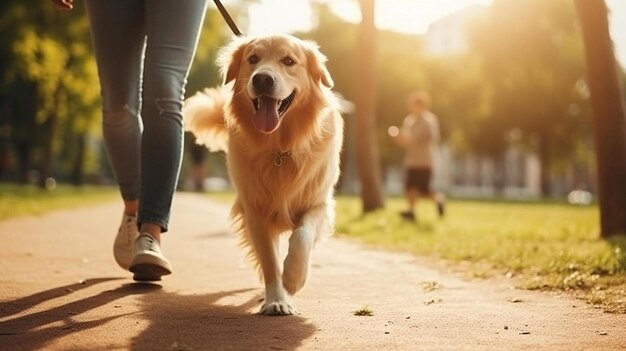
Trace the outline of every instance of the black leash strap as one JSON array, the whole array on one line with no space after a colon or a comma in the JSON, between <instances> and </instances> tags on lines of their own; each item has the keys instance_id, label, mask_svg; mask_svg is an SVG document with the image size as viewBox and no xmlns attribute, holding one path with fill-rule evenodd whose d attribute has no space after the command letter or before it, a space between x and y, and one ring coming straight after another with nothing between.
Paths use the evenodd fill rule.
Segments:
<instances>
[{"instance_id":1,"label":"black leash strap","mask_svg":"<svg viewBox=\"0 0 626 351\"><path fill-rule=\"evenodd\" d=\"M231 17L228 12L222 4L220 0L214 0L215 3L219 11L225 20L232 31L236 36L243 36L243 35L236 25L232 18Z\"/></svg>"}]
</instances>

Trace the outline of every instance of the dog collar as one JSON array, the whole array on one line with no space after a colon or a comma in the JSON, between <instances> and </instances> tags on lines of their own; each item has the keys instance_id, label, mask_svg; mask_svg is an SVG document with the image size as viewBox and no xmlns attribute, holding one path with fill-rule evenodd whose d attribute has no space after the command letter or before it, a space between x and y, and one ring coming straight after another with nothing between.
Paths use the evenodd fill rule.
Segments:
<instances>
[{"instance_id":1,"label":"dog collar","mask_svg":"<svg viewBox=\"0 0 626 351\"><path fill-rule=\"evenodd\" d=\"M292 155L290 151L283 152L275 151L273 154L274 158L274 162L275 166L280 167L283 163L283 159L288 158L286 157L291 157Z\"/></svg>"}]
</instances>

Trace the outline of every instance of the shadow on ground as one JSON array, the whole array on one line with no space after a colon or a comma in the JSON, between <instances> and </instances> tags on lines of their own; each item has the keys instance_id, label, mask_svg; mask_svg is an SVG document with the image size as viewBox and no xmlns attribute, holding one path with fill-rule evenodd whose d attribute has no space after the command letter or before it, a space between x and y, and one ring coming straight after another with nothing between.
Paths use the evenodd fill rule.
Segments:
<instances>
[{"instance_id":1,"label":"shadow on ground","mask_svg":"<svg viewBox=\"0 0 626 351\"><path fill-rule=\"evenodd\" d=\"M90 345L90 349L108 350L112 347L135 350L290 350L296 348L315 333L316 327L299 316L271 317L254 314L260 304L260 297L254 288L197 295L183 295L172 292L166 292L157 284L126 283L112 290L96 290L93 295L79 298L75 293L83 289L114 280L119 278L96 278L86 282L58 287L15 300L0 303L0 350L40 350L45 349L59 339L67 337L72 338L71 344L80 349ZM123 312L129 300L116 301L131 295L137 295L131 301L133 312Z\"/></svg>"},{"instance_id":2,"label":"shadow on ground","mask_svg":"<svg viewBox=\"0 0 626 351\"><path fill-rule=\"evenodd\" d=\"M98 284L122 278L96 278L90 280L67 285L47 290L12 301L6 301L0 302L0 319L6 318L19 313L25 310L30 309L40 304L69 294Z\"/></svg>"},{"instance_id":3,"label":"shadow on ground","mask_svg":"<svg viewBox=\"0 0 626 351\"><path fill-rule=\"evenodd\" d=\"M3 302L0 306L0 311L2 318L10 318L0 322L0 345L11 346L10 350L40 350L52 341L70 334L78 333L98 327L128 314L108 315L94 314L102 318L91 318L83 320L82 315L102 307L121 298L134 294L142 294L160 289L160 285L142 284L125 284L115 289L102 291L97 294L86 298L78 299L46 309L36 306L60 298L67 298L74 292L102 283L121 278L97 278L86 282L68 285L44 291L13 301Z\"/></svg>"},{"instance_id":4,"label":"shadow on ground","mask_svg":"<svg viewBox=\"0 0 626 351\"><path fill-rule=\"evenodd\" d=\"M142 318L149 321L150 326L134 339L131 346L132 350L154 350L158 349L179 350L291 350L296 348L315 333L317 328L300 316L263 316L249 312L258 309L261 296L257 294L242 304L229 304L226 300L246 301L236 297L240 294L250 295L254 289L244 289L207 294L187 296L164 292L145 296L142 300Z\"/></svg>"}]
</instances>

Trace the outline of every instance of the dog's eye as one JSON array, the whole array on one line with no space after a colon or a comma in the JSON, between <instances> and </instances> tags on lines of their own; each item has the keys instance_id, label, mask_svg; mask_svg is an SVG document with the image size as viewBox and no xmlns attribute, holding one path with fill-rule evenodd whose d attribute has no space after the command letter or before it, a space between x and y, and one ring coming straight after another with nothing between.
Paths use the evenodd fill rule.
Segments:
<instances>
[{"instance_id":1,"label":"dog's eye","mask_svg":"<svg viewBox=\"0 0 626 351\"><path fill-rule=\"evenodd\" d=\"M257 55L253 55L249 57L248 60L250 64L255 64L259 62L260 60L260 59Z\"/></svg>"},{"instance_id":2,"label":"dog's eye","mask_svg":"<svg viewBox=\"0 0 626 351\"><path fill-rule=\"evenodd\" d=\"M297 62L290 57L288 56L282 59L283 64L287 65L288 66L292 66Z\"/></svg>"}]
</instances>

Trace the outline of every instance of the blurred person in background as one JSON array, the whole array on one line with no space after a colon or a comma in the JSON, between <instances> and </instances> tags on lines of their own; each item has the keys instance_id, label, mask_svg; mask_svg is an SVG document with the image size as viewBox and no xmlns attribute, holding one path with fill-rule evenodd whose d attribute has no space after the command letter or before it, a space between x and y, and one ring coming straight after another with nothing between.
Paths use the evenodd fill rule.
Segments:
<instances>
[{"instance_id":1,"label":"blurred person in background","mask_svg":"<svg viewBox=\"0 0 626 351\"><path fill-rule=\"evenodd\" d=\"M415 208L418 197L424 197L432 199L436 204L439 217L443 217L445 212L445 199L443 195L431 189L431 181L436 159L436 149L440 139L440 132L438 120L435 114L430 111L430 96L424 91L415 91L409 95L407 102L409 114L404 119L401 127L391 126L388 132L398 146L402 147L405 151L403 165L405 169L405 193L408 204L408 210L401 212L401 217L411 221L416 221Z\"/></svg>"},{"instance_id":2,"label":"blurred person in background","mask_svg":"<svg viewBox=\"0 0 626 351\"><path fill-rule=\"evenodd\" d=\"M186 138L189 142L188 147L191 164L191 171L190 178L194 191L199 192L203 192L206 190L205 183L207 176L206 161L208 152L206 146L195 143L195 137L192 133L188 133Z\"/></svg>"}]
</instances>

